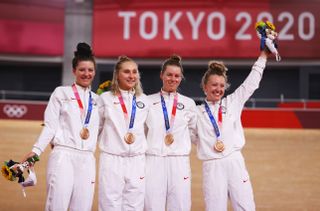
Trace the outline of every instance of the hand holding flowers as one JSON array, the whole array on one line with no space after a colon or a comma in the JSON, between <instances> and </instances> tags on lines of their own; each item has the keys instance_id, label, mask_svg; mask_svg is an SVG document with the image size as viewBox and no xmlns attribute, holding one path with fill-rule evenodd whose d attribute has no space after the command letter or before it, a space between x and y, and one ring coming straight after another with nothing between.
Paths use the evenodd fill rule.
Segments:
<instances>
[{"instance_id":1,"label":"hand holding flowers","mask_svg":"<svg viewBox=\"0 0 320 211\"><path fill-rule=\"evenodd\" d=\"M38 155L34 154L33 156L28 158L22 163L16 162L12 160L6 161L5 160L4 164L1 169L2 174L6 179L10 181L15 181L18 177L18 183L21 183L25 181L23 174L25 170L29 170L35 163L35 162L39 161L39 159Z\"/></svg>"},{"instance_id":2,"label":"hand holding flowers","mask_svg":"<svg viewBox=\"0 0 320 211\"><path fill-rule=\"evenodd\" d=\"M260 21L256 23L255 28L257 32L258 37L260 38L260 50L266 50L270 52L275 55L276 59L276 61L280 61L281 59L280 55L278 51L278 45L277 40L278 34L275 30L275 25L272 23L268 21L264 22L265 21Z\"/></svg>"}]
</instances>

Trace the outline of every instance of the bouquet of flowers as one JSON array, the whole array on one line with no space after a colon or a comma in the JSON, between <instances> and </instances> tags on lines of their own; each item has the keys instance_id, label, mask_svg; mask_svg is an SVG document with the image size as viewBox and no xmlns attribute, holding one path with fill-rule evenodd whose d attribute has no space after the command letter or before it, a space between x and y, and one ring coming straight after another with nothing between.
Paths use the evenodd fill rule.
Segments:
<instances>
[{"instance_id":1,"label":"bouquet of flowers","mask_svg":"<svg viewBox=\"0 0 320 211\"><path fill-rule=\"evenodd\" d=\"M280 55L278 52L278 45L277 40L278 34L275 30L275 28L274 24L268 21L264 22L265 21L260 21L256 23L255 28L257 32L257 34L260 39L260 50L268 49L268 50L276 56L276 61L280 61L281 59Z\"/></svg>"},{"instance_id":2,"label":"bouquet of flowers","mask_svg":"<svg viewBox=\"0 0 320 211\"><path fill-rule=\"evenodd\" d=\"M107 80L100 84L96 92L98 95L101 95L103 92L110 91L112 83L110 80Z\"/></svg>"},{"instance_id":3,"label":"bouquet of flowers","mask_svg":"<svg viewBox=\"0 0 320 211\"><path fill-rule=\"evenodd\" d=\"M23 177L24 170L29 170L35 163L35 162L39 161L39 159L38 155L34 155L33 157L28 158L25 162L21 163L13 161L14 160L5 161L4 164L1 169L2 174L6 179L10 181L15 181L18 177L18 183L23 183L25 180L24 175Z\"/></svg>"}]
</instances>

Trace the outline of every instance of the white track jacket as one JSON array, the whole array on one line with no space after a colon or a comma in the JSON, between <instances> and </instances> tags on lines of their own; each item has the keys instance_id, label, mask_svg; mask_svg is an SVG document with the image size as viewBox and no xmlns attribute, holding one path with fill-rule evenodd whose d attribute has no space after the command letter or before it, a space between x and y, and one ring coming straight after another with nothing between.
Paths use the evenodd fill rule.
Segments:
<instances>
[{"instance_id":1,"label":"white track jacket","mask_svg":"<svg viewBox=\"0 0 320 211\"><path fill-rule=\"evenodd\" d=\"M90 121L88 127L90 134L89 138L86 140L82 140L80 136L80 132L83 127L85 120L85 115L81 116L81 112L71 86L60 86L55 89L50 98L44 114L44 127L37 141L33 147L32 151L39 155L45 150L46 146L50 143L56 146L62 146L78 150L95 152L99 125L99 119L97 103L97 95L91 91L92 99L92 111ZM86 114L88 108L90 88L85 89L77 85L76 86Z\"/></svg>"},{"instance_id":2,"label":"white track jacket","mask_svg":"<svg viewBox=\"0 0 320 211\"><path fill-rule=\"evenodd\" d=\"M218 109L221 103L222 109L222 128L220 128L220 136L225 146L225 150L222 152L216 152L213 148L216 141L216 136L214 130L207 113L204 104L197 106L198 110L198 121L197 125L198 133L198 139L197 150L198 158L202 160L207 160L225 157L226 156L237 150L241 150L245 143L245 139L241 119L241 114L245 103L253 93L259 86L266 63L266 59L262 58L258 58L258 59L253 66L251 72L242 84L231 94L225 97L220 102L216 102L213 106L212 102L208 102L210 108L216 120L217 119Z\"/></svg>"},{"instance_id":3,"label":"white track jacket","mask_svg":"<svg viewBox=\"0 0 320 211\"><path fill-rule=\"evenodd\" d=\"M150 104L150 108L148 116L146 123L148 129L147 138L148 142L148 146L147 155L165 156L176 155L189 155L191 150L191 137L195 136L196 128L196 107L195 103L192 99L182 95L178 93L178 101L177 106L176 115L173 128L172 133L174 137L174 141L171 145L167 146L165 142L166 131L163 113L160 95L160 92L153 94L148 96ZM175 93L170 93L162 92L165 101L169 120L170 122L173 103Z\"/></svg>"},{"instance_id":4,"label":"white track jacket","mask_svg":"<svg viewBox=\"0 0 320 211\"><path fill-rule=\"evenodd\" d=\"M102 131L99 137L99 147L101 150L103 152L115 155L124 156L134 156L146 153L147 145L145 134L144 122L145 122L148 112L149 105L145 94L141 94L140 96L136 96L136 111L133 129L132 132L135 137L135 142L131 144L127 144L124 139L125 136L128 131L131 114L132 106L132 100L134 92L130 91L126 91L120 90L129 116L129 121L125 120L123 111L120 103L118 97L110 92L106 92L101 95L99 99L99 112L101 117L101 121L100 128Z\"/></svg>"}]
</instances>

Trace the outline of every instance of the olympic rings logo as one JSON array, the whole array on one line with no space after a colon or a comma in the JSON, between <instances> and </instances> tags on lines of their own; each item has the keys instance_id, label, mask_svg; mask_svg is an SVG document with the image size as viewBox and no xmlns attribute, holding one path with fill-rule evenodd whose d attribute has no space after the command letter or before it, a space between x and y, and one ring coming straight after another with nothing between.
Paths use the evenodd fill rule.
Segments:
<instances>
[{"instance_id":1,"label":"olympic rings logo","mask_svg":"<svg viewBox=\"0 0 320 211\"><path fill-rule=\"evenodd\" d=\"M27 106L23 105L12 105L8 104L3 107L3 111L7 116L11 118L15 117L16 118L20 118L27 113Z\"/></svg>"}]
</instances>

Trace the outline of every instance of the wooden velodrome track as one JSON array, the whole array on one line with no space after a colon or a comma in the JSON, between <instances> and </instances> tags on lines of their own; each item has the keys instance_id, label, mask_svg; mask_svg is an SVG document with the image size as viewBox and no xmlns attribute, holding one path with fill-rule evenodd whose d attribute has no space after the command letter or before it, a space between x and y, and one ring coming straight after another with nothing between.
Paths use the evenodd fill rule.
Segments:
<instances>
[{"instance_id":1,"label":"wooden velodrome track","mask_svg":"<svg viewBox=\"0 0 320 211\"><path fill-rule=\"evenodd\" d=\"M245 133L247 142L243 152L253 185L257 210L292 211L313 211L320 210L320 130L272 129L245 129ZM20 185L16 182L7 181L4 177L0 176L0 211L18 210L22 211L27 210L37 211L44 210L44 206L46 194L45 179L45 174L48 155L50 151L49 146L46 151L41 157L41 161L36 164L36 169L38 180L38 184L34 187L26 188L27 198L23 197ZM41 130L41 121L0 120L0 162L10 159L18 161L30 150ZM204 210L203 198L201 188L202 177L201 162L196 158L194 147L191 154L192 176L192 211L199 211ZM96 188L93 210L97 211L97 190ZM97 157L100 155L96 153Z\"/></svg>"}]
</instances>

